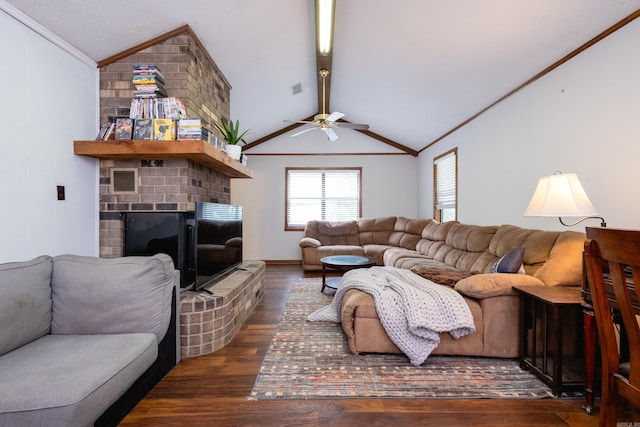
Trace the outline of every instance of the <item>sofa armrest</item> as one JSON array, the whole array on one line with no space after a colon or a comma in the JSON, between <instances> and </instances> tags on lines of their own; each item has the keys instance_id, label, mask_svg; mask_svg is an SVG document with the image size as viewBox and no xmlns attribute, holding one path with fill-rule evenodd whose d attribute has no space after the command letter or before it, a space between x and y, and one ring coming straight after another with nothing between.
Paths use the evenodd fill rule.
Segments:
<instances>
[{"instance_id":1,"label":"sofa armrest","mask_svg":"<svg viewBox=\"0 0 640 427\"><path fill-rule=\"evenodd\" d=\"M504 295L515 295L516 293L512 290L512 286L520 285L533 286L546 286L542 281L532 276L525 274L492 273L490 274L477 274L461 280L454 286L455 290L469 297L479 299L499 296Z\"/></svg>"},{"instance_id":2,"label":"sofa armrest","mask_svg":"<svg viewBox=\"0 0 640 427\"><path fill-rule=\"evenodd\" d=\"M303 248L307 247L316 248L321 246L321 242L317 239L308 237L304 237L304 238L300 240L299 245L302 249Z\"/></svg>"}]
</instances>

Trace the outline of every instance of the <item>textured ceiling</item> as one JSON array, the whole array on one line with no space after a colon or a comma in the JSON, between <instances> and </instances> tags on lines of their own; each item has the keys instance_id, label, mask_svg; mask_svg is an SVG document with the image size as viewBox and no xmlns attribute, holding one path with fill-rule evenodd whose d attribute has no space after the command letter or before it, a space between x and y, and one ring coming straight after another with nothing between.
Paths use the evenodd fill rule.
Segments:
<instances>
[{"instance_id":1,"label":"textured ceiling","mask_svg":"<svg viewBox=\"0 0 640 427\"><path fill-rule=\"evenodd\" d=\"M421 149L577 48L640 8L640 0L393 0L337 0L330 110L345 112L347 121L370 124L370 130L415 150ZM249 143L284 127L283 119L299 120L317 113L314 11L313 0L141 0L134 2L122 0L6 0L12 5L93 59L98 61L185 24L189 25L200 39L232 85L232 119L239 118L244 127L252 127ZM294 96L292 86L300 82L303 92ZM351 130L340 130L341 136L346 137Z\"/></svg>"}]
</instances>

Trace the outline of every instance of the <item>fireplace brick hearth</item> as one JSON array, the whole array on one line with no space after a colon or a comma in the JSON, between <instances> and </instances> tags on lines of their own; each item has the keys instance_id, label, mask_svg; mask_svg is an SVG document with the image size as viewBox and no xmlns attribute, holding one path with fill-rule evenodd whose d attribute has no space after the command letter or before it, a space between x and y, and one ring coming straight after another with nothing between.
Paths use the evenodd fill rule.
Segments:
<instances>
[{"instance_id":1,"label":"fireplace brick hearth","mask_svg":"<svg viewBox=\"0 0 640 427\"><path fill-rule=\"evenodd\" d=\"M207 354L222 348L230 342L262 297L264 287L265 263L261 261L246 261L241 265L242 269L235 271L223 280L208 288L210 293L204 292L182 291L181 296L180 334L181 358L187 358Z\"/></svg>"}]
</instances>

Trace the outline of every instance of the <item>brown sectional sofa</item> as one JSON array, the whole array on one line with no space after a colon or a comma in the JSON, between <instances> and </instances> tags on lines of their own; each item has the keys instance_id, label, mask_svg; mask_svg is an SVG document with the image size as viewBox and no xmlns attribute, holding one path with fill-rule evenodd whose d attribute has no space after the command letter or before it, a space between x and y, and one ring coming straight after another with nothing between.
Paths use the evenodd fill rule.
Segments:
<instances>
[{"instance_id":1,"label":"brown sectional sofa","mask_svg":"<svg viewBox=\"0 0 640 427\"><path fill-rule=\"evenodd\" d=\"M383 265L383 256L387 249L394 248L415 249L427 224L433 220L427 219L410 219L402 217L384 217L380 218L365 218L355 221L334 222L313 220L307 223L303 239L299 243L302 250L302 266L305 271L322 270L320 259L326 256L337 255L353 255L370 256L377 260L378 265Z\"/></svg>"},{"instance_id":2,"label":"brown sectional sofa","mask_svg":"<svg viewBox=\"0 0 640 427\"><path fill-rule=\"evenodd\" d=\"M431 219L409 219L401 217L386 217L344 222L311 221L307 225L304 237L300 242L303 269L308 270L321 270L321 258L328 255L351 254L370 256L378 259L378 264L408 269L429 278L436 271L458 280L454 287L464 298L471 310L477 331L457 340L446 334L440 334L441 342L432 354L464 355L496 357L519 357L520 306L518 295L511 288L515 285L548 286L580 286L582 278L582 255L585 234L571 231L560 232L525 229L511 225L489 226L468 225L455 222L440 223ZM360 290L350 290L344 296L341 309L342 327L347 336L350 349L353 353L401 353L388 337L377 316L373 298ZM513 249L524 247L523 267L526 274L489 273L493 264ZM566 347L570 347L575 343L565 338Z\"/></svg>"}]
</instances>

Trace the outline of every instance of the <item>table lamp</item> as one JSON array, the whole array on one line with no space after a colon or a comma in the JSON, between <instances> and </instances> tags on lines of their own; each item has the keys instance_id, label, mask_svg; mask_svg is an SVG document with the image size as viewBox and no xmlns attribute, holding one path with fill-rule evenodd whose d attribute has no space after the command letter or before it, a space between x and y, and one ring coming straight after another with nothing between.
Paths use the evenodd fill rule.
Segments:
<instances>
[{"instance_id":1,"label":"table lamp","mask_svg":"<svg viewBox=\"0 0 640 427\"><path fill-rule=\"evenodd\" d=\"M562 225L569 226L573 226L587 219L593 218L601 220L601 227L606 227L606 222L597 212L586 194L576 174L569 173L567 174L557 172L553 175L545 176L540 179L534 193L528 206L523 216L557 217ZM561 217L582 217L573 223L565 223Z\"/></svg>"}]
</instances>

